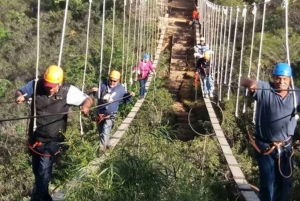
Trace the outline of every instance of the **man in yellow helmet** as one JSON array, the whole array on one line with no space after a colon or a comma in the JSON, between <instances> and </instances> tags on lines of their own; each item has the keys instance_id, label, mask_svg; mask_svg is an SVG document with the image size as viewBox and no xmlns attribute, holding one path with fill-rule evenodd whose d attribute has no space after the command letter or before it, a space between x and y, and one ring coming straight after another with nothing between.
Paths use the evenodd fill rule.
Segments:
<instances>
[{"instance_id":1,"label":"man in yellow helmet","mask_svg":"<svg viewBox=\"0 0 300 201\"><path fill-rule=\"evenodd\" d=\"M94 92L94 96L98 99L98 105L100 106L97 111L97 115L98 119L97 122L97 126L100 137L100 150L104 150L110 147L110 133L116 119L120 103L128 103L131 101L131 97L136 95L132 92L127 92L124 87L120 82L121 75L119 71L113 70L109 75L109 80L101 83L100 87L93 87L92 90Z\"/></svg>"},{"instance_id":2,"label":"man in yellow helmet","mask_svg":"<svg viewBox=\"0 0 300 201\"><path fill-rule=\"evenodd\" d=\"M28 146L32 153L32 169L35 177L35 181L31 197L31 201L52 201L48 188L49 183L52 173L52 167L60 151L61 145L65 138L63 134L66 130L67 124L67 115L70 105L80 106L83 113L87 115L93 102L91 98L74 86L63 83L63 69L53 64L46 69L43 79L32 80L17 90L15 96L16 97L15 101L19 104L23 102L28 98L32 98L31 109L31 116L36 116L36 118L30 118Z\"/></svg>"},{"instance_id":3,"label":"man in yellow helmet","mask_svg":"<svg viewBox=\"0 0 300 201\"><path fill-rule=\"evenodd\" d=\"M210 54L207 52L205 52L203 58L198 59L196 66L195 73L198 74L200 73L201 78L203 86L203 90L204 94L203 97L206 98L207 98L208 94L212 99L213 97L213 89L214 91L213 84L213 79L211 75L210 74Z\"/></svg>"}]
</instances>

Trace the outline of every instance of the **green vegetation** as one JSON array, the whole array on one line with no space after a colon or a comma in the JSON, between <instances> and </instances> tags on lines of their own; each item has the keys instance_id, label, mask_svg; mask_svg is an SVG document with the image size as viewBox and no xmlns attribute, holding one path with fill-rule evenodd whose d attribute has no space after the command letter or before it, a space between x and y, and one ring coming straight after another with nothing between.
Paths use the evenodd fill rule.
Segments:
<instances>
[{"instance_id":1,"label":"green vegetation","mask_svg":"<svg viewBox=\"0 0 300 201\"><path fill-rule=\"evenodd\" d=\"M144 105L123 139L105 163L101 164L99 171L92 175L83 175L76 188L69 188L68 200L166 200L182 201L203 200L225 200L229 197L227 189L231 184L226 178L228 174L227 166L214 138L210 137L198 137L188 142L181 142L175 138L177 132L171 106L173 102L170 94L164 89L166 80L161 78L168 74L168 61L170 54L166 49L159 62L159 76L151 87ZM0 1L0 75L0 84L1 120L27 116L29 108L26 104L16 106L12 103L15 90L29 80L35 77L37 29L37 2L33 0L21 0L17 1L4 0ZM123 80L127 82L129 90L138 91L138 83L129 86L130 70L142 52L148 51L153 55L159 31L155 20L145 26L143 46L138 45L137 38L133 39L134 12L132 12L129 46L130 51L123 52L123 1L116 1L115 35L112 34L113 0L106 0L105 39L101 45L102 1L93 2L85 88L88 94L90 87L98 85L100 73L100 46L104 46L102 78L106 77L110 62L111 42L114 37L114 54L111 62L113 68L124 72ZM31 170L31 160L26 147L27 120L0 122L0 200L28 200L33 182L33 176ZM51 184L52 189L63 185L77 175L79 171L95 158L98 145L98 135L96 131L94 112L83 118L84 135L79 134L79 113L71 113L65 149L54 168L54 180ZM71 2L69 6L65 40L63 50L62 65L66 73L65 79L69 83L81 87L85 60L86 35L88 12L88 0L77 0ZM235 98L220 104L224 112L219 117L223 123L222 127L247 178L255 186L258 182L258 171L253 156L253 150L248 141L246 126L251 124L252 110L248 109L248 114L240 114L238 118L234 116ZM48 66L57 63L63 22L65 1L61 0L42 1L41 9L39 74ZM273 5L268 11L263 45L262 68L263 79L268 80L273 63L286 60L284 21L284 10L278 5ZM290 26L289 34L291 59L295 74L294 78L296 85L300 84L298 67L300 66L299 45L299 2L294 1L289 12ZM196 127L201 133L212 132L207 114L200 102L192 111L200 123ZM256 75L261 25L257 22L252 69L252 75ZM295 165L293 201L298 199L300 193L295 190L300 188L300 172L299 165ZM186 96L183 101L187 109L193 108L192 85L185 83L187 87L191 87L191 93ZM132 105L126 106L122 105L115 129L130 110ZM251 31L247 30L244 55L250 54ZM225 5L241 5L241 1L223 0L214 2ZM245 75L250 62L247 56L243 60ZM126 37L128 32L129 10L127 5L126 10ZM239 59L234 64L234 78L237 78ZM249 30L252 25L252 18L249 17L247 23ZM237 40L237 50L241 49L241 40ZM300 164L299 153L296 157L296 164ZM236 52L236 58L239 58L240 52ZM127 58L127 66L122 67ZM241 39L241 31L237 37ZM245 99L240 97L241 103ZM249 131L254 132L251 126Z\"/></svg>"}]
</instances>

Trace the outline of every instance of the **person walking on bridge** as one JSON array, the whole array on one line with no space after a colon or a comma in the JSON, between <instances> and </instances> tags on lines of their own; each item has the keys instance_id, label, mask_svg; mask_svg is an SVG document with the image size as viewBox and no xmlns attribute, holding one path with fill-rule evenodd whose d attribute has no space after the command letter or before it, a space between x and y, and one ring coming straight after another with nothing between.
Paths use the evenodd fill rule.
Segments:
<instances>
[{"instance_id":1,"label":"person walking on bridge","mask_svg":"<svg viewBox=\"0 0 300 201\"><path fill-rule=\"evenodd\" d=\"M259 193L259 197L261 201L289 201L292 184L293 164L293 150L292 146L295 129L297 124L295 116L297 111L295 111L294 104L294 95L290 86L292 74L292 68L286 63L277 63L273 70L272 82L257 81L252 79L246 78L241 78L241 85L248 88L251 91L254 98L257 103L257 107L255 123L256 132L255 136L255 140L251 139L251 143L255 149L256 156L259 169L260 188ZM296 105L300 106L300 91L295 91Z\"/></svg>"},{"instance_id":2,"label":"person walking on bridge","mask_svg":"<svg viewBox=\"0 0 300 201\"><path fill-rule=\"evenodd\" d=\"M194 29L193 28L195 24L195 23L199 22L199 13L197 9L197 7L195 7L192 13L192 23L190 29Z\"/></svg>"},{"instance_id":3,"label":"person walking on bridge","mask_svg":"<svg viewBox=\"0 0 300 201\"><path fill-rule=\"evenodd\" d=\"M208 94L212 99L213 97L213 89L214 91L213 82L213 78L211 75L210 70L211 72L210 65L210 55L208 52L204 53L204 57L197 60L196 67L195 71L196 75L200 74L202 82L203 89L204 93L203 97L206 98L207 98Z\"/></svg>"},{"instance_id":4,"label":"person walking on bridge","mask_svg":"<svg viewBox=\"0 0 300 201\"><path fill-rule=\"evenodd\" d=\"M99 91L99 87L93 87L92 89L94 96L98 98L98 105L100 106L97 111L97 127L100 137L100 146L99 151L103 151L111 146L110 141L110 132L114 125L115 121L117 117L117 113L119 108L119 104L123 102L126 103L130 103L132 96L136 96L134 92L127 92L124 87L120 82L121 75L119 71L114 70L110 71L109 80L101 83L100 90L100 96L98 96Z\"/></svg>"},{"instance_id":5,"label":"person walking on bridge","mask_svg":"<svg viewBox=\"0 0 300 201\"><path fill-rule=\"evenodd\" d=\"M140 88L139 99L144 99L144 98L146 91L146 83L147 83L150 72L153 72L154 75L156 75L154 66L150 60L150 57L148 53L145 53L140 61L138 61L137 66L134 67L132 73L138 72L137 73L137 79L138 79L140 84Z\"/></svg>"},{"instance_id":6,"label":"person walking on bridge","mask_svg":"<svg viewBox=\"0 0 300 201\"><path fill-rule=\"evenodd\" d=\"M64 135L67 125L67 114L70 105L80 106L81 110L84 114L88 114L93 102L91 98L78 89L77 87L63 83L63 70L59 66L51 65L45 71L43 79L32 80L17 90L15 94L15 101L19 104L24 102L28 98L32 98L31 105L31 116L36 116L36 118L31 118L29 125L29 133L28 146L32 154L32 168L35 178L34 186L31 197L31 201L52 201L48 188L52 173L52 167L60 151L62 143L65 139Z\"/></svg>"}]
</instances>

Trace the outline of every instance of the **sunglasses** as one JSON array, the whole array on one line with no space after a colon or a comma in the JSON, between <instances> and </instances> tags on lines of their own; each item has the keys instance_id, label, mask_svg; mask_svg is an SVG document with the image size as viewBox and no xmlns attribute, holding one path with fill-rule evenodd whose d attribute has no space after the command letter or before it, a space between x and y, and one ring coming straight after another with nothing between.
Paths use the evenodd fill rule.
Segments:
<instances>
[{"instance_id":1,"label":"sunglasses","mask_svg":"<svg viewBox=\"0 0 300 201\"><path fill-rule=\"evenodd\" d=\"M53 87L47 86L45 86L46 89L51 90L57 87L59 85L57 85Z\"/></svg>"},{"instance_id":2,"label":"sunglasses","mask_svg":"<svg viewBox=\"0 0 300 201\"><path fill-rule=\"evenodd\" d=\"M116 80L114 80L110 79L109 81L114 83L118 81Z\"/></svg>"}]
</instances>

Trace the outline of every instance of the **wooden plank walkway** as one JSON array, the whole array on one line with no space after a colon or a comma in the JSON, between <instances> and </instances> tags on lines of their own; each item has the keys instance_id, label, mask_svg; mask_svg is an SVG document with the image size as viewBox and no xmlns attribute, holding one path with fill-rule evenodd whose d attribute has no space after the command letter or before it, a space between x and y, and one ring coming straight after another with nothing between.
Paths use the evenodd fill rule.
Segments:
<instances>
[{"instance_id":1,"label":"wooden plank walkway","mask_svg":"<svg viewBox=\"0 0 300 201\"><path fill-rule=\"evenodd\" d=\"M255 192L252 190L243 173L239 165L232 152L231 148L228 143L220 125L216 115L214 111L213 107L209 98L204 98L204 100L210 119L212 125L216 135L217 139L222 150L225 158L227 162L229 168L232 174L233 178L245 200L246 201L259 201L259 199ZM195 36L196 44L200 44L200 32L196 32ZM195 29L193 30L199 30L199 24L195 23Z\"/></svg>"},{"instance_id":2,"label":"wooden plank walkway","mask_svg":"<svg viewBox=\"0 0 300 201\"><path fill-rule=\"evenodd\" d=\"M109 157L110 153L119 142L122 138L141 107L144 101L144 99L137 101L132 109L125 119L123 120L121 124L111 138L111 146L109 150L101 155L99 158L96 158L92 161L85 167L80 170L79 175L77 178L75 178L67 184L66 184L64 188L59 189L52 195L53 201L62 201L66 199L67 188L68 189L73 186L76 186L76 181L80 180L80 179L83 175L87 175L95 173L99 170L100 165ZM166 14L164 18L160 18L162 27L161 28L160 39L159 37L158 45L156 50L155 57L153 62L153 66L156 67L162 50L162 46L164 39L165 34L168 21L168 14ZM146 84L146 89L147 91L151 84L153 77L151 74ZM147 96L147 92L146 92L145 96Z\"/></svg>"}]
</instances>

